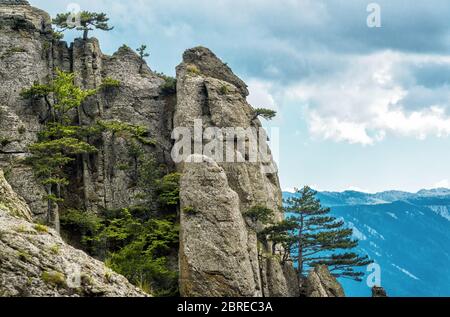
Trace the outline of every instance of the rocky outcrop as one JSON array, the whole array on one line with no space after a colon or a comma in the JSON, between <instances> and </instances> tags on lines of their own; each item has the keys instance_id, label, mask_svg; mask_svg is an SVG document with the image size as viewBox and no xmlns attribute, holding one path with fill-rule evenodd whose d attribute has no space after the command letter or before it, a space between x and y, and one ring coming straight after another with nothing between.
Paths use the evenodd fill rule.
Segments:
<instances>
[{"instance_id":1,"label":"rocky outcrop","mask_svg":"<svg viewBox=\"0 0 450 317\"><path fill-rule=\"evenodd\" d=\"M248 237L246 226L239 209L239 197L230 187L224 170L210 158L204 156L197 159L203 160L203 164L186 164L181 184L182 189L181 200L183 208L181 214L181 233L182 237L180 255L180 282L182 294L192 296L209 296L250 297L263 294L253 276L252 265L249 251L242 246L247 245Z\"/></svg>"},{"instance_id":2,"label":"rocky outcrop","mask_svg":"<svg viewBox=\"0 0 450 317\"><path fill-rule=\"evenodd\" d=\"M5 179L4 174L2 170L0 170L0 208L1 208L10 215L22 218L26 220L31 221L32 215L31 217L31 212L28 206L25 201L14 192L9 184Z\"/></svg>"},{"instance_id":3,"label":"rocky outcrop","mask_svg":"<svg viewBox=\"0 0 450 317\"><path fill-rule=\"evenodd\" d=\"M345 297L344 291L342 287L335 277L331 274L327 266L323 265L319 265L314 268L309 274L306 281L306 297Z\"/></svg>"},{"instance_id":4,"label":"rocky outcrop","mask_svg":"<svg viewBox=\"0 0 450 317\"><path fill-rule=\"evenodd\" d=\"M25 0L0 0L0 5L29 5L29 2Z\"/></svg>"},{"instance_id":5,"label":"rocky outcrop","mask_svg":"<svg viewBox=\"0 0 450 317\"><path fill-rule=\"evenodd\" d=\"M66 244L60 237L57 232L45 226L34 224L29 221L31 215L28 207L20 197L12 191L10 186L3 177L3 172L0 173L0 297L23 296L105 296L123 297L128 296L138 297L147 295L128 282L125 278L111 271L101 262L96 260Z\"/></svg>"},{"instance_id":6,"label":"rocky outcrop","mask_svg":"<svg viewBox=\"0 0 450 317\"><path fill-rule=\"evenodd\" d=\"M277 220L282 220L282 214L278 212L282 202L276 167L269 152L267 155L258 151L256 161L247 160L248 138L257 139L261 123L253 116L253 109L246 101L246 86L228 67L206 48L200 47L185 51L183 63L177 67L177 104L174 119L175 128L186 128L195 133L194 124L200 120L200 134L208 128L215 128L225 132L227 128L236 128L249 129L245 147L234 147L226 162L211 156L196 163L185 164L182 160L178 165L179 170L184 174L181 186L181 209L194 207L200 210L194 217L182 216L181 221L180 265L181 283L187 283L195 286L182 288L182 295L223 296L230 294L245 296L293 296L296 281L289 280L279 262L262 255L267 254L267 250L258 252L259 246L255 232L246 226L242 214L255 205L263 205L277 212ZM190 158L201 158L203 153L201 145L216 141L204 135L192 141L201 147L194 147L195 156ZM221 260L233 254L237 256L236 260L227 260L227 265L222 265ZM226 143L228 138L233 142L236 136L226 134L220 142ZM208 175L209 181L196 180L202 173ZM202 275L202 285L196 285L193 272L197 278ZM233 284L242 282L242 289L234 289ZM234 224L234 230L228 229L223 232L230 224ZM208 252L201 246L209 244ZM236 272L236 277L230 276L228 272ZM234 239L234 243L229 245L229 239ZM218 280L222 280L223 286L219 286ZM199 266L200 262L209 264ZM191 252L195 249L201 252ZM216 185L212 179L216 179ZM186 259L188 253L190 258Z\"/></svg>"},{"instance_id":7,"label":"rocky outcrop","mask_svg":"<svg viewBox=\"0 0 450 317\"><path fill-rule=\"evenodd\" d=\"M158 163L166 165L169 171L172 167L170 152L172 144L170 136L175 99L162 95L160 86L165 82L147 66L133 50L123 45L113 56L104 55L96 38L85 41L77 39L71 47L72 64L72 70L77 76L77 84L87 89L99 89L105 79L109 78L120 81L119 88L104 89L95 97L91 99L84 105L80 120L86 124L94 123L98 120L109 121L119 121L129 124L142 126L148 129L147 139L152 140L153 144L139 144L140 151L148 156L154 157ZM135 172L131 169L120 169L119 166L133 166L133 159L130 155L130 149L122 136L109 133L104 133L98 143L99 153L83 161L82 172L79 176L82 183L84 192L77 192L78 203L88 210L125 208L136 203L139 190L136 186Z\"/></svg>"},{"instance_id":8,"label":"rocky outcrop","mask_svg":"<svg viewBox=\"0 0 450 317\"><path fill-rule=\"evenodd\" d=\"M24 87L29 87L35 82L45 82L52 73L48 56L51 48L51 24L49 15L44 11L25 5L10 5L18 3L17 1L3 1L0 5L0 76L1 80L0 91L0 168L4 169L11 185L27 202L33 211L35 217L39 219L45 219L47 207L42 198L46 193L35 180L29 168L21 163L26 155L28 146L36 140L40 125L39 113L44 113L46 107L41 103L31 103L22 99L20 93Z\"/></svg>"},{"instance_id":9,"label":"rocky outcrop","mask_svg":"<svg viewBox=\"0 0 450 317\"><path fill-rule=\"evenodd\" d=\"M183 173L180 190L181 199L180 276L181 294L185 296L298 296L299 291L297 275L292 265L282 263L271 254L271 246L259 244L255 231L247 226L243 214L253 206L263 205L275 211L277 221L284 217L279 211L282 201L277 169L270 152L265 151L267 136L260 130L261 125L247 101L248 91L246 84L224 63L208 49L200 46L184 52L182 64L177 67L177 95L162 91L164 79L148 67L133 50L124 46L111 56L103 54L96 39L83 40L77 39L71 45L53 38L50 18L47 13L27 5L26 1L0 0L0 152L0 166L10 184L0 188L3 197L15 197L0 204L0 240L2 250L8 250L0 255L1 291L6 295L48 295L65 296L102 295L137 296L143 294L133 288L121 277L108 272L101 263L66 245L53 230L32 224L29 220L48 221L57 228L57 219L47 214L47 204L41 199L46 193L23 160L29 155L28 147L36 141L47 111L45 103L39 100L24 100L19 93L34 83L49 84L57 69L75 72L77 85L87 89L98 89L99 93L89 98L73 117L75 123L92 124L99 120L116 121L147 127L146 144L139 144L138 152L153 158L169 172L175 169L171 154L173 143L171 136L172 128L187 128L194 133L194 125L199 119L201 132L211 128L224 132L224 138L214 139L212 135L202 135L195 145L209 144L218 140L223 144L239 142L234 134L227 134L228 127L244 129L243 144L226 153L227 161L218 159L216 155L195 151L191 157L195 163L178 162L176 168ZM136 171L131 168L135 163L126 139L119 134L105 132L100 136L88 136L90 143L96 145L98 153L80 157L71 168L70 186L63 191L65 207L95 212L100 210L123 208L139 203L140 191L136 183ZM81 269L81 288L68 287L67 278L72 265ZM249 158L250 140L259 140L261 147L257 149L255 162ZM120 80L119 87L106 88L101 85L107 79Z\"/></svg>"},{"instance_id":10,"label":"rocky outcrop","mask_svg":"<svg viewBox=\"0 0 450 317\"><path fill-rule=\"evenodd\" d=\"M388 297L386 292L384 288L383 287L379 287L375 286L372 289L372 297Z\"/></svg>"},{"instance_id":11,"label":"rocky outcrop","mask_svg":"<svg viewBox=\"0 0 450 317\"><path fill-rule=\"evenodd\" d=\"M87 101L80 114L74 114L74 120L87 124L94 123L99 120L111 121L118 120L128 124L143 126L148 129L147 138L154 144L139 145L139 151L155 158L157 163L165 165L169 171L173 169L170 156L172 120L176 98L162 93L160 86L165 82L145 64L133 50L124 46L111 56L104 55L97 40L92 38L87 41L79 39L69 46L65 43L52 38L51 20L48 14L43 11L27 5L15 5L16 1L3 1L0 5L0 76L2 83L0 90L0 123L9 123L0 125L0 167L6 171L10 184L26 201L30 206L35 220L54 222L43 199L45 192L23 160L28 154L28 146L36 141L37 132L42 128L41 124L46 115L46 105L40 100L27 101L20 97L20 92L34 83L46 84L50 81L57 68L76 73L76 84L87 89L99 89L99 93ZM130 168L117 168L121 166L133 166L133 159L130 155L126 141L120 136L105 132L100 139L92 140L99 149L98 154L87 156L78 162L74 174L70 176L72 185L63 194L68 206L93 211L128 207L138 202L139 190L136 185L136 173ZM119 88L101 89L103 81L109 78L121 81Z\"/></svg>"}]
</instances>

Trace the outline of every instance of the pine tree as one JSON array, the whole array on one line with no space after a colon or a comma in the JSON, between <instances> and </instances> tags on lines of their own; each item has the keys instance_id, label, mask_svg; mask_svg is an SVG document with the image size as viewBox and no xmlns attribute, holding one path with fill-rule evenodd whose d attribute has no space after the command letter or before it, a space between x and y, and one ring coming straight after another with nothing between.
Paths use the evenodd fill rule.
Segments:
<instances>
[{"instance_id":1,"label":"pine tree","mask_svg":"<svg viewBox=\"0 0 450 317\"><path fill-rule=\"evenodd\" d=\"M46 189L47 194L45 198L48 205L48 222L55 224L56 229L58 229L58 218L59 220L58 204L62 202L61 193L62 187L67 186L69 182L65 172L67 165L75 160L77 156L89 153L93 153L97 151L95 147L82 140L83 131L82 127L70 124L69 112L80 107L86 98L96 93L96 90L84 90L74 85L74 74L64 72L57 69L57 77L48 85L35 84L30 88L21 92L22 97L29 99L35 99L44 98L48 107L48 115L43 129L38 135L38 141L29 147L31 156L27 158L27 162L32 166L35 175ZM54 102L50 103L50 94Z\"/></svg>"},{"instance_id":2,"label":"pine tree","mask_svg":"<svg viewBox=\"0 0 450 317\"><path fill-rule=\"evenodd\" d=\"M355 267L365 266L373 262L366 256L361 256L352 251L358 244L358 240L352 239L353 230L349 228L344 228L345 222L329 215L331 209L327 208L323 208L319 200L314 196L318 193L306 186L302 189L297 191L296 195L288 199L286 202L285 212L295 215L288 220L295 223L295 230L291 231L291 235L295 240L288 246L297 253L298 270L301 277L308 268L314 267L317 265L327 265L334 276L348 278L360 281L364 273L355 271Z\"/></svg>"},{"instance_id":3,"label":"pine tree","mask_svg":"<svg viewBox=\"0 0 450 317\"><path fill-rule=\"evenodd\" d=\"M276 111L270 109L262 108L258 108L253 111L253 120L259 118L257 117L261 117L267 120L271 120L276 117L277 113Z\"/></svg>"},{"instance_id":4,"label":"pine tree","mask_svg":"<svg viewBox=\"0 0 450 317\"><path fill-rule=\"evenodd\" d=\"M138 49L137 47L137 53L138 51L141 60L140 69L139 67L139 72L142 72L142 69L145 62L145 58L150 56L150 54L146 52L147 48L147 45L142 44Z\"/></svg>"},{"instance_id":5,"label":"pine tree","mask_svg":"<svg viewBox=\"0 0 450 317\"><path fill-rule=\"evenodd\" d=\"M53 23L63 31L73 29L75 29L79 31L83 31L83 40L88 40L88 32L97 29L108 31L114 29L108 25L109 19L105 13L99 13L84 11L82 11L74 17L71 16L74 14L69 12L58 14L54 20L53 18Z\"/></svg>"}]
</instances>

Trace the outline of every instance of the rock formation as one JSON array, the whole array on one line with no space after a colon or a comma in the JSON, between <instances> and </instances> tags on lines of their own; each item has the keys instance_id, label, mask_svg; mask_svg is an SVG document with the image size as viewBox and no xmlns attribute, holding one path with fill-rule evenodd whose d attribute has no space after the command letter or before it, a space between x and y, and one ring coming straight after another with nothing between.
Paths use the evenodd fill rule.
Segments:
<instances>
[{"instance_id":1,"label":"rock formation","mask_svg":"<svg viewBox=\"0 0 450 317\"><path fill-rule=\"evenodd\" d=\"M265 157L258 151L258 160L254 162L213 162L214 158L202 158L199 153L191 158L194 163L181 162L178 167L183 174L181 186L181 211L185 208L194 208L197 212L193 215L188 215L182 212L181 220L180 265L180 279L182 286L182 295L189 296L205 295L214 296L294 296L292 284L296 285L296 279L290 279L289 268L283 268L279 262L270 257L261 256L256 235L246 224L242 214L255 205L263 205L277 212L282 203L281 194L276 167L271 156ZM201 129L212 128L224 129L231 128L255 128L255 132L262 124L253 116L253 109L246 101L247 89L244 83L221 61L209 49L198 47L184 52L182 64L177 67L177 103L173 127L193 129L196 120L201 120ZM245 149L233 148L233 158L245 158L247 153ZM205 135L203 139L193 141L207 144L210 140ZM276 218L281 219L282 215L278 213ZM250 137L258 138L253 133Z\"/></svg>"},{"instance_id":2,"label":"rock formation","mask_svg":"<svg viewBox=\"0 0 450 317\"><path fill-rule=\"evenodd\" d=\"M388 297L386 292L384 288L383 287L379 287L375 286L372 289L372 297Z\"/></svg>"},{"instance_id":3,"label":"rock formation","mask_svg":"<svg viewBox=\"0 0 450 317\"><path fill-rule=\"evenodd\" d=\"M0 170L0 297L23 296L76 296L119 296L123 297L127 296L138 297L147 295L130 284L125 278L107 269L103 263L92 258L83 252L75 249L65 243L55 231L43 225L32 224L30 210L22 198L13 192Z\"/></svg>"},{"instance_id":4,"label":"rock formation","mask_svg":"<svg viewBox=\"0 0 450 317\"><path fill-rule=\"evenodd\" d=\"M306 297L345 297L344 291L342 287L333 275L332 276L327 267L323 265L319 265L312 270L309 274L306 283Z\"/></svg>"},{"instance_id":5,"label":"rock formation","mask_svg":"<svg viewBox=\"0 0 450 317\"><path fill-rule=\"evenodd\" d=\"M140 125L148 128L148 138L154 140L154 145L142 145L141 150L155 156L158 162L171 168L170 150L172 143L170 137L175 98L161 93L160 85L165 82L145 65L141 68L142 62L137 54L125 45L112 56L103 55L96 39L85 41L78 39L69 46L64 42L52 40L51 18L43 11L26 5L0 5L0 6L0 75L2 82L0 89L0 122L5 123L0 128L0 165L4 170L11 185L26 201L30 206L35 220L45 221L51 217L47 213L47 207L42 198L45 194L44 189L35 181L31 171L22 161L27 155L27 147L34 142L46 109L44 103L39 101L31 102L20 97L20 92L34 83L47 84L57 69L73 72L77 75L77 85L87 89L99 88L105 79L110 78L120 81L120 87L113 91L105 90L88 101L84 107L79 119L83 123L95 122L99 120L119 120L127 124ZM105 132L98 141L100 149L98 154L85 158L75 174L71 176L74 184L83 184L67 190L66 199L74 206L94 211L101 209L124 208L133 203L138 190L134 184L132 172L118 169L118 165L130 162L130 156L122 138ZM6 1L10 4L16 2Z\"/></svg>"},{"instance_id":6,"label":"rock formation","mask_svg":"<svg viewBox=\"0 0 450 317\"><path fill-rule=\"evenodd\" d=\"M281 264L277 258L269 255L272 246L259 243L255 232L249 228L243 215L251 207L262 205L275 211L277 220L284 218L279 209L283 201L276 166L270 153L258 150L256 161L247 160L248 138L258 139L261 125L247 101L248 91L246 84L224 63L209 50L200 46L184 52L183 61L177 68L177 92L167 94L163 90L164 79L148 67L133 50L124 46L111 56L103 54L96 39L83 40L77 39L70 45L54 38L49 15L43 11L29 6L26 1L0 0L0 165L10 186L1 177L0 234L1 250L7 250L0 255L1 295L45 295L66 296L101 295L138 296L143 294L130 286L124 278L106 271L103 264L74 249L63 242L55 231L34 225L29 221L44 222L58 228L58 217L49 214L42 198L46 193L23 160L29 155L28 147L36 141L46 112L46 104L39 100L24 100L19 93L35 83L48 84L58 69L75 73L77 86L88 89L99 88L101 93L89 98L78 113L72 114L75 121L88 124L101 120L117 120L129 124L146 126L152 144L140 144L140 151L152 156L170 172L176 169L182 173L180 192L180 222L181 231L179 257L181 296L299 296L298 276L291 264ZM96 154L83 156L72 169L70 186L63 194L67 206L91 212L128 207L140 199L134 173L117 167L132 163L124 138L106 131L95 142L99 150ZM201 120L200 130L236 128L249 129L243 148L234 148L230 153L238 162L227 163L196 151L191 157L196 163L173 162L171 152L174 141L171 136L172 128L187 128L192 131L196 120ZM311 277L311 296L343 295L336 282L319 269ZM80 290L67 289L65 281L67 266L78 265L85 276ZM120 87L103 90L102 83L108 79L120 80ZM226 134L223 143L236 140ZM199 141L211 142L211 136L207 135ZM263 134L262 145L267 145Z\"/></svg>"}]
</instances>

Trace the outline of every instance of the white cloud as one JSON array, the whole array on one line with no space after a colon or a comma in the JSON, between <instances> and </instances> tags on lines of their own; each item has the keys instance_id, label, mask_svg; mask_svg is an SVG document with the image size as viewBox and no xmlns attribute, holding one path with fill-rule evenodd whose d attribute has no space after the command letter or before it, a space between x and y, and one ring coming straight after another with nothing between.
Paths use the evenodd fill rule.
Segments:
<instances>
[{"instance_id":1,"label":"white cloud","mask_svg":"<svg viewBox=\"0 0 450 317\"><path fill-rule=\"evenodd\" d=\"M420 139L424 139L431 136L440 137L446 137L450 135L450 117L446 111L450 102L450 89L445 89L442 98L446 103L438 104L424 103L418 109L410 110L407 97L423 87L414 83L415 79L408 71L410 65L425 65L433 61L439 61L450 67L450 60L437 57L433 59L429 56L418 56L386 51L372 55L348 57L354 60L344 71L325 78L314 80L308 79L288 88L287 95L290 99L302 101L306 106L306 112L309 119L310 132L314 136L341 142L356 143L366 145L371 145L382 140L389 134L414 137Z\"/></svg>"},{"instance_id":2,"label":"white cloud","mask_svg":"<svg viewBox=\"0 0 450 317\"><path fill-rule=\"evenodd\" d=\"M272 83L262 81L257 79L253 79L248 81L248 88L250 93L248 97L249 103L256 108L268 108L279 112L278 106L277 106L274 98L270 92L272 88Z\"/></svg>"},{"instance_id":3,"label":"white cloud","mask_svg":"<svg viewBox=\"0 0 450 317\"><path fill-rule=\"evenodd\" d=\"M450 188L450 181L447 179L445 179L433 185L433 188Z\"/></svg>"}]
</instances>

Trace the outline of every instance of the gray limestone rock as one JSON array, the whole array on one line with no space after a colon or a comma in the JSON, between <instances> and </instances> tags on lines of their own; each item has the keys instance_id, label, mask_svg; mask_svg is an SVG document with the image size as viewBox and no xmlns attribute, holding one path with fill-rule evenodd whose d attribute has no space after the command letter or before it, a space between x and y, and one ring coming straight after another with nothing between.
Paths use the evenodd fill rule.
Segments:
<instances>
[{"instance_id":1,"label":"gray limestone rock","mask_svg":"<svg viewBox=\"0 0 450 317\"><path fill-rule=\"evenodd\" d=\"M123 277L111 271L101 262L96 260L66 244L55 231L45 226L30 223L31 214L29 208L25 203L11 188L0 172L0 297L9 297L13 296L28 297L48 296L53 297L67 296L138 297L147 295L132 285Z\"/></svg>"},{"instance_id":2,"label":"gray limestone rock","mask_svg":"<svg viewBox=\"0 0 450 317\"><path fill-rule=\"evenodd\" d=\"M319 265L312 269L309 274L307 278L306 285L306 297L345 297L344 291L342 287L334 276L330 272L327 266L323 265Z\"/></svg>"},{"instance_id":3,"label":"gray limestone rock","mask_svg":"<svg viewBox=\"0 0 450 317\"><path fill-rule=\"evenodd\" d=\"M180 255L180 277L181 295L186 296L202 296L219 297L223 296L238 297L250 297L263 295L255 282L250 256L246 247L248 239L246 225L240 213L238 195L229 187L226 174L222 168L208 157L202 156L203 163L194 163L186 164L181 182L181 204L185 207L181 210Z\"/></svg>"},{"instance_id":4,"label":"gray limestone rock","mask_svg":"<svg viewBox=\"0 0 450 317\"><path fill-rule=\"evenodd\" d=\"M254 120L253 109L246 101L246 87L240 79L207 48L195 48L185 52L183 63L177 67L177 104L174 119L174 127L193 129L194 120L202 120L203 129L211 127L225 130L229 128L254 128L249 136L256 140L256 134L261 126L259 120ZM283 216L279 211L282 201L276 166L270 154L265 155L258 150L256 162L220 161L216 162L223 171L227 180L222 187L222 193L233 192L238 196L238 211L233 212L239 215L241 223L245 223L242 214L255 205L264 205L275 211L277 220L281 220ZM254 281L247 286L248 294L252 289L252 296L295 296L298 285L296 281L287 279L279 262L259 256L269 251L258 252L258 242L255 234L249 227L241 226L238 233L243 237L234 248L245 251L248 261L240 263L231 261L228 265L235 265L234 270L240 271L240 280L244 277L246 281ZM208 275L207 271L203 272L197 267L192 267L192 263L200 263L210 256L207 252L198 253L190 252L191 261L180 261L180 271L195 271L197 276ZM218 248L226 244L226 237L211 231L198 233L198 246L210 239L215 239ZM204 293L194 292L204 296L219 295L225 290L213 283L202 289ZM182 216L181 225L185 240L190 241L189 235L194 232L193 224ZM207 194L207 188L198 188L199 194L192 197L189 203L202 204L202 197ZM236 158L246 158L247 147L234 149L232 155ZM219 193L219 197L209 203L209 209L220 208L217 204L226 198ZM181 192L191 191L189 182L181 183ZM180 284L194 282L191 275L185 275ZM184 173L191 168L180 162L178 169ZM186 244L180 243L180 254L186 253ZM184 288L184 296L191 296L190 288ZM182 199L181 208L188 207L187 202ZM216 275L228 275L219 270ZM206 138L204 144L211 141ZM226 136L222 142L226 142Z\"/></svg>"},{"instance_id":5,"label":"gray limestone rock","mask_svg":"<svg viewBox=\"0 0 450 317\"><path fill-rule=\"evenodd\" d=\"M28 1L24 0L0 0L0 5L30 5Z\"/></svg>"}]
</instances>

